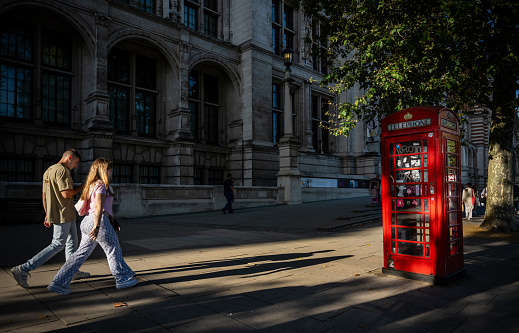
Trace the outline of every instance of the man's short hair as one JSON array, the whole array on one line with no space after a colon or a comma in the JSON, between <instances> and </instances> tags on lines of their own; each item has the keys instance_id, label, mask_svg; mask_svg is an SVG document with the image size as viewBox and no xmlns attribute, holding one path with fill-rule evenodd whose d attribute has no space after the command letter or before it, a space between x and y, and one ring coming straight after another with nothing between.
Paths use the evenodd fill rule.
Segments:
<instances>
[{"instance_id":1,"label":"man's short hair","mask_svg":"<svg viewBox=\"0 0 519 333\"><path fill-rule=\"evenodd\" d=\"M66 156L74 156L80 160L81 160L81 155L74 149L72 148L65 151L63 155Z\"/></svg>"},{"instance_id":2,"label":"man's short hair","mask_svg":"<svg viewBox=\"0 0 519 333\"><path fill-rule=\"evenodd\" d=\"M227 178L231 178L233 176L230 174L231 173L227 174Z\"/></svg>"}]
</instances>

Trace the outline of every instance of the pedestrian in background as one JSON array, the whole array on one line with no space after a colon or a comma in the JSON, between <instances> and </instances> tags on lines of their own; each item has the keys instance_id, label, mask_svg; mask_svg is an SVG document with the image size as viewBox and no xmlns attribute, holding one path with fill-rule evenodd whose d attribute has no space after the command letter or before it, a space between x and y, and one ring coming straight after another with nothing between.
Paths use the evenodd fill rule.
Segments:
<instances>
[{"instance_id":1,"label":"pedestrian in background","mask_svg":"<svg viewBox=\"0 0 519 333\"><path fill-rule=\"evenodd\" d=\"M65 248L65 256L67 261L78 247L78 235L76 223L76 213L73 196L83 189L84 184L76 188L73 187L73 180L70 173L77 166L81 159L80 155L75 149L70 149L64 152L59 162L53 165L47 169L43 176L42 197L43 206L45 213L44 226L48 228L53 227L53 238L50 245L49 245L25 263L12 268L11 273L19 285L25 288L29 287L27 279L30 274L29 272L39 267ZM76 279L89 277L90 273L78 271L74 277Z\"/></svg>"},{"instance_id":2,"label":"pedestrian in background","mask_svg":"<svg viewBox=\"0 0 519 333\"><path fill-rule=\"evenodd\" d=\"M370 182L370 193L372 200L372 204L377 204L381 203L380 196L380 184L381 184L380 180L380 176L377 174Z\"/></svg>"},{"instance_id":3,"label":"pedestrian in background","mask_svg":"<svg viewBox=\"0 0 519 333\"><path fill-rule=\"evenodd\" d=\"M227 178L223 183L223 187L224 187L223 191L225 198L226 196L227 203L223 209L222 207L222 211L225 215L227 209L229 212L230 213L234 213L234 212L232 208L232 204L234 200L234 188L232 180L232 176L231 174L227 174Z\"/></svg>"},{"instance_id":4,"label":"pedestrian in background","mask_svg":"<svg viewBox=\"0 0 519 333\"><path fill-rule=\"evenodd\" d=\"M112 163L101 157L95 160L90 169L85 185L85 189L82 194L81 199L88 208L88 214L83 220L81 224L82 240L78 249L66 262L58 272L48 287L48 290L63 295L71 294L70 285L72 278L79 268L90 255L98 243L100 244L107 257L109 267L111 272L115 279L116 288L121 289L131 287L137 284L137 280L134 278L135 274L126 263L122 256L122 252L116 232L110 223L110 219L113 215L112 205L114 196L113 188L109 184L109 179L112 174Z\"/></svg>"},{"instance_id":5,"label":"pedestrian in background","mask_svg":"<svg viewBox=\"0 0 519 333\"><path fill-rule=\"evenodd\" d=\"M463 191L462 198L463 203L465 207L466 217L469 220L473 219L472 218L472 213L474 205L473 202L474 193L472 187L471 183L467 183L466 187Z\"/></svg>"},{"instance_id":6,"label":"pedestrian in background","mask_svg":"<svg viewBox=\"0 0 519 333\"><path fill-rule=\"evenodd\" d=\"M477 216L477 207L481 206L480 205L479 194L479 190L478 192L477 186L473 185L472 188L474 197L473 202L474 207L473 208L473 216Z\"/></svg>"},{"instance_id":7,"label":"pedestrian in background","mask_svg":"<svg viewBox=\"0 0 519 333\"><path fill-rule=\"evenodd\" d=\"M487 192L487 188L485 186L483 190L481 193L481 205L484 206L486 205Z\"/></svg>"}]
</instances>

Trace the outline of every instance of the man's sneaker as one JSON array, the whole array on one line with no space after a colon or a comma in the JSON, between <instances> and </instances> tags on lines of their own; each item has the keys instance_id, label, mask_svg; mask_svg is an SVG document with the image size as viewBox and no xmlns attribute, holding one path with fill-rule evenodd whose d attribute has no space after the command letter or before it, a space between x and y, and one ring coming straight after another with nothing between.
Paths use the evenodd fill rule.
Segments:
<instances>
[{"instance_id":1,"label":"man's sneaker","mask_svg":"<svg viewBox=\"0 0 519 333\"><path fill-rule=\"evenodd\" d=\"M27 288L30 286L27 282L27 277L30 276L30 273L24 271L21 267L21 265L11 268L11 273L17 282L21 287Z\"/></svg>"},{"instance_id":2,"label":"man's sneaker","mask_svg":"<svg viewBox=\"0 0 519 333\"><path fill-rule=\"evenodd\" d=\"M62 295L67 295L71 293L71 290L58 285L52 282L51 282L47 288L49 291Z\"/></svg>"},{"instance_id":3,"label":"man's sneaker","mask_svg":"<svg viewBox=\"0 0 519 333\"><path fill-rule=\"evenodd\" d=\"M138 282L136 278L132 278L132 279L126 281L118 284L116 284L116 288L119 289L129 288L137 284L137 282Z\"/></svg>"},{"instance_id":4,"label":"man's sneaker","mask_svg":"<svg viewBox=\"0 0 519 333\"><path fill-rule=\"evenodd\" d=\"M75 280L82 279L90 277L90 273L86 272L79 271L74 275L73 280Z\"/></svg>"}]
</instances>

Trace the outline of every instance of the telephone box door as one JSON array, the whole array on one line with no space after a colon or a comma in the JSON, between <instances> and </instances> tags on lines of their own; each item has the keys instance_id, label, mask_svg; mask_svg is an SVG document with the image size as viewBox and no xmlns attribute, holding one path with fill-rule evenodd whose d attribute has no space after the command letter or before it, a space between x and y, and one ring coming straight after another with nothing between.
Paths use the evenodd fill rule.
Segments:
<instances>
[{"instance_id":1,"label":"telephone box door","mask_svg":"<svg viewBox=\"0 0 519 333\"><path fill-rule=\"evenodd\" d=\"M434 247L437 242L433 239L437 233L432 229L437 225L431 222L436 220L436 207L435 203L438 184L436 183L440 177L436 177L435 162L434 146L433 133L424 133L394 137L385 140L385 149L387 153L383 160L383 169L388 171L383 178L383 192L385 197L383 205L384 220L391 222L384 224L384 251L386 267L402 271L410 271L421 274L435 274L434 266L436 251ZM395 255L399 260L394 260Z\"/></svg>"}]
</instances>

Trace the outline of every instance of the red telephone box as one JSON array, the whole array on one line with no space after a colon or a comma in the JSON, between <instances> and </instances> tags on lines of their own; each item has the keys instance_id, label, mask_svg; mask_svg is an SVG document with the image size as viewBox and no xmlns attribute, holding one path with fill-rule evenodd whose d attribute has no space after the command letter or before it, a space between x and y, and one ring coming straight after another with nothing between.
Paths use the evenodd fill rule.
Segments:
<instances>
[{"instance_id":1,"label":"red telephone box","mask_svg":"<svg viewBox=\"0 0 519 333\"><path fill-rule=\"evenodd\" d=\"M450 109L430 106L422 106L402 110L383 119L381 139L383 232L384 242L384 273L442 284L446 284L453 280L465 275L463 255L463 244L461 200L459 119Z\"/></svg>"}]
</instances>

